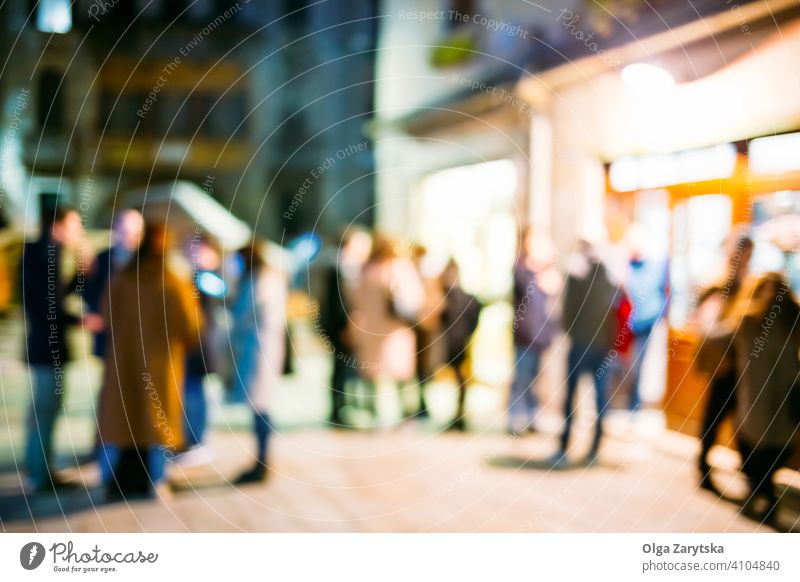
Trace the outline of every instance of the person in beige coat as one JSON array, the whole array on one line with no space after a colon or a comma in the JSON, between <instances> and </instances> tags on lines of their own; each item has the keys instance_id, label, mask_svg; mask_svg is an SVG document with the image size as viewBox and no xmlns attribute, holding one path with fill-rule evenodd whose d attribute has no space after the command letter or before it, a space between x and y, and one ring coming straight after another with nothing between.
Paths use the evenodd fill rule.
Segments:
<instances>
[{"instance_id":1,"label":"person in beige coat","mask_svg":"<svg viewBox=\"0 0 800 582\"><path fill-rule=\"evenodd\" d=\"M385 385L393 385L398 389L405 417L415 413L406 393L411 386L416 370L416 341L413 327L416 323L425 298L425 292L417 270L409 259L398 256L393 241L380 234L374 238L372 253L362 272L361 280L354 289L351 314L350 331L356 357L355 364L362 378L370 388L368 395L371 413L377 413L376 398Z\"/></svg>"},{"instance_id":2,"label":"person in beige coat","mask_svg":"<svg viewBox=\"0 0 800 582\"><path fill-rule=\"evenodd\" d=\"M164 226L156 225L147 228L144 239L136 257L114 278L103 301L103 320L108 331L104 380L99 407L99 435L102 446L100 461L110 494L150 494L164 477L165 461L181 450L184 438L184 417L181 399L187 351L198 341L202 317L190 280L179 276L167 262L168 235Z\"/></svg>"}]
</instances>

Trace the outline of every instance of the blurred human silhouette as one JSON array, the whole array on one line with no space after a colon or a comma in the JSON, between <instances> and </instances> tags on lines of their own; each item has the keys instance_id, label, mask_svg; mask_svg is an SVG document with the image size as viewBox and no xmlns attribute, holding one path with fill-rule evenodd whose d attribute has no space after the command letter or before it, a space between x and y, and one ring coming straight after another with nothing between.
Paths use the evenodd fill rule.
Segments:
<instances>
[{"instance_id":1,"label":"blurred human silhouette","mask_svg":"<svg viewBox=\"0 0 800 582\"><path fill-rule=\"evenodd\" d=\"M239 251L244 265L244 269L232 309L233 325L231 331L231 344L234 358L232 397L234 401L246 402L253 412L254 432L256 439L256 450L255 461L252 467L237 477L235 483L240 484L264 481L268 476L268 441L272 427L269 415L270 401L280 382L284 363L288 282L285 274L268 263L266 243L257 237L246 247Z\"/></svg>"},{"instance_id":2,"label":"blurred human silhouette","mask_svg":"<svg viewBox=\"0 0 800 582\"><path fill-rule=\"evenodd\" d=\"M479 322L481 305L477 299L463 290L460 285L458 264L451 258L441 275L442 287L444 291L443 308L441 315L441 328L439 340L444 343L445 363L451 367L456 377L458 388L457 408L453 420L448 424L448 429L462 431L466 429L466 412L465 408L468 377L466 366L468 359L469 344Z\"/></svg>"},{"instance_id":3,"label":"blurred human silhouette","mask_svg":"<svg viewBox=\"0 0 800 582\"><path fill-rule=\"evenodd\" d=\"M542 352L550 346L558 324L554 319L551 300L561 285L561 276L553 266L554 248L549 240L537 236L528 227L520 238L520 250L513 276L514 321L512 325L515 353L514 366L514 377L512 382L508 408L508 431L512 434L520 434L526 431L535 432L535 418L538 411L538 400L535 392L534 383L539 373Z\"/></svg>"},{"instance_id":4,"label":"blurred human silhouette","mask_svg":"<svg viewBox=\"0 0 800 582\"><path fill-rule=\"evenodd\" d=\"M336 427L346 424L343 412L347 403L346 383L357 376L353 365L354 359L352 342L348 332L353 290L360 278L363 267L370 255L372 243L371 237L368 232L358 227L349 227L342 238L341 245L335 263L328 268L325 274L325 289L320 308L320 322L322 330L331 343L333 351L332 373L330 381L331 397L331 407L329 422Z\"/></svg>"},{"instance_id":5,"label":"blurred human silhouette","mask_svg":"<svg viewBox=\"0 0 800 582\"><path fill-rule=\"evenodd\" d=\"M736 395L737 425L737 440L742 459L742 470L749 482L749 494L745 500L743 513L771 525L776 525L779 499L775 489L774 475L789 459L797 446L800 423L800 386L797 381L800 374L800 307L793 296L788 281L782 273L765 273L750 284L749 289L740 293L733 314L722 327L724 334L720 337L724 343L728 334L733 333L736 367L739 378Z\"/></svg>"},{"instance_id":6,"label":"blurred human silhouette","mask_svg":"<svg viewBox=\"0 0 800 582\"><path fill-rule=\"evenodd\" d=\"M717 493L710 474L709 452L715 444L720 427L725 419L734 412L736 405L735 393L738 377L735 364L734 346L730 341L726 346L714 341L706 341L706 336L714 331L715 326L729 318L747 276L754 243L745 233L738 233L728 241L726 268L723 278L700 293L691 322L701 339L694 361L695 369L709 379L700 439L701 447L699 458L700 486Z\"/></svg>"},{"instance_id":7,"label":"blurred human silhouette","mask_svg":"<svg viewBox=\"0 0 800 582\"><path fill-rule=\"evenodd\" d=\"M210 460L210 452L203 447L207 423L207 402L204 387L204 380L206 376L220 371L222 356L218 339L219 327L216 321L216 311L221 299L226 295L226 285L220 274L221 262L220 254L208 237L200 235L191 237L188 249L191 261L195 295L199 300L204 322L200 334L200 343L188 354L184 387L185 437L186 451L178 459L181 464L186 465L198 464Z\"/></svg>"},{"instance_id":8,"label":"blurred human silhouette","mask_svg":"<svg viewBox=\"0 0 800 582\"><path fill-rule=\"evenodd\" d=\"M617 296L616 289L609 280L608 273L593 244L585 239L578 242L578 251L574 257L566 280L563 314L564 327L571 341L567 359L567 388L564 407L564 427L560 440L560 448L553 459L556 466L566 464L572 425L576 411L574 403L579 380L585 374L592 374L595 392L596 417L592 442L586 458L586 464L593 464L597 460L603 434L603 421L608 403L607 386L607 376L604 372L604 364L607 360L617 327L616 318L616 308Z\"/></svg>"},{"instance_id":9,"label":"blurred human silhouette","mask_svg":"<svg viewBox=\"0 0 800 582\"><path fill-rule=\"evenodd\" d=\"M642 403L642 367L652 339L654 326L667 314L668 294L668 265L666 257L652 256L648 251L648 233L643 225L633 224L626 235L629 248L629 260L623 283L626 294L631 303L631 311L628 324L632 335L632 348L630 370L631 392L628 408L632 411L638 411Z\"/></svg>"},{"instance_id":10,"label":"blurred human silhouette","mask_svg":"<svg viewBox=\"0 0 800 582\"><path fill-rule=\"evenodd\" d=\"M416 412L409 402L408 392L416 371L416 341L412 327L417 321L425 297L423 285L413 264L409 259L398 256L394 241L378 233L374 237L371 255L363 270L361 279L354 292L351 330L356 356L356 365L362 379L368 386L368 407L373 416L377 416L377 397L382 389L397 388L404 417L410 417Z\"/></svg>"},{"instance_id":11,"label":"blurred human silhouette","mask_svg":"<svg viewBox=\"0 0 800 582\"><path fill-rule=\"evenodd\" d=\"M198 342L203 316L193 293L191 281L179 275L168 260L169 236L163 225L149 225L135 258L121 271L114 275L102 312L107 329L106 362L99 420L99 429L102 446L100 457L101 469L110 497L148 496L164 493L165 463L182 448L184 442L183 387L187 352Z\"/></svg>"},{"instance_id":12,"label":"blurred human silhouette","mask_svg":"<svg viewBox=\"0 0 800 582\"><path fill-rule=\"evenodd\" d=\"M416 343L415 372L418 387L419 407L416 413L416 419L426 419L429 415L425 394L426 384L430 381L439 362L436 341L437 336L440 330L442 311L444 305L442 283L439 273L435 273L428 251L422 244L414 244L412 248L412 259L423 286L424 296L421 308L416 323L413 327Z\"/></svg>"},{"instance_id":13,"label":"blurred human silhouette","mask_svg":"<svg viewBox=\"0 0 800 582\"><path fill-rule=\"evenodd\" d=\"M93 353L99 357L103 358L106 342L106 334L103 328L101 311L104 297L108 292L109 282L113 274L118 272L125 268L134 256L141 242L144 230L144 221L141 213L134 209L130 208L122 211L114 216L112 223L111 238L111 245L96 256L88 275L83 297L87 307L87 319L94 334Z\"/></svg>"},{"instance_id":14,"label":"blurred human silhouette","mask_svg":"<svg viewBox=\"0 0 800 582\"><path fill-rule=\"evenodd\" d=\"M44 217L39 240L25 244L22 253L20 281L26 328L25 358L29 366L31 393L31 401L26 424L26 467L31 484L36 491L52 490L67 485L54 472L51 465L55 424L62 407L65 388L65 367L71 356L67 336L69 327L80 322L79 317L68 312L65 301L68 296L79 291L86 274L79 270L73 278L64 265L64 254L80 250L83 235L80 217L75 210L58 208L51 217Z\"/></svg>"}]
</instances>

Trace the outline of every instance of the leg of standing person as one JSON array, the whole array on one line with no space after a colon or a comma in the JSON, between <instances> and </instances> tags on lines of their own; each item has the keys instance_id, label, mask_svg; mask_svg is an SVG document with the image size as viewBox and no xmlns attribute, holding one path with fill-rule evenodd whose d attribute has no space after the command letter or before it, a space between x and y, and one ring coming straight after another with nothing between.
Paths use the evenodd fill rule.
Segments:
<instances>
[{"instance_id":1,"label":"leg of standing person","mask_svg":"<svg viewBox=\"0 0 800 582\"><path fill-rule=\"evenodd\" d=\"M632 346L633 352L630 372L631 376L631 391L629 405L629 410L636 413L641 407L641 393L642 369L652 333L652 328L634 335Z\"/></svg>"},{"instance_id":2,"label":"leg of standing person","mask_svg":"<svg viewBox=\"0 0 800 582\"><path fill-rule=\"evenodd\" d=\"M333 367L331 379L331 410L329 418L330 425L338 426L343 423L342 412L346 402L345 389L348 367L345 358L345 352L337 348L333 361Z\"/></svg>"},{"instance_id":3,"label":"leg of standing person","mask_svg":"<svg viewBox=\"0 0 800 582\"><path fill-rule=\"evenodd\" d=\"M530 394L534 380L538 372L538 353L529 347L518 346L515 353L516 357L514 375L511 387L509 406L508 431L513 434L518 434L525 431L532 423L535 410L535 395L533 402ZM530 410L533 405L534 410Z\"/></svg>"},{"instance_id":4,"label":"leg of standing person","mask_svg":"<svg viewBox=\"0 0 800 582\"><path fill-rule=\"evenodd\" d=\"M52 365L30 365L31 391L31 401L27 421L26 465L29 476L35 488L40 491L52 489L60 485L60 481L52 474L50 465L53 452L53 434L57 418L61 410L63 398L63 385L58 384Z\"/></svg>"},{"instance_id":5,"label":"leg of standing person","mask_svg":"<svg viewBox=\"0 0 800 582\"><path fill-rule=\"evenodd\" d=\"M254 432L256 439L256 462L252 468L239 476L234 483L239 484L243 484L261 482L267 479L269 470L268 461L268 442L272 430L270 418L267 412L263 411L254 410L253 414L254 426Z\"/></svg>"},{"instance_id":6,"label":"leg of standing person","mask_svg":"<svg viewBox=\"0 0 800 582\"><path fill-rule=\"evenodd\" d=\"M604 351L593 350L590 355L591 370L593 377L595 392L596 412L595 429L591 448L586 459L588 464L594 464L597 460L599 454L599 450L603 436L603 425L609 402L608 393L608 378L603 368L604 360L608 353Z\"/></svg>"},{"instance_id":7,"label":"leg of standing person","mask_svg":"<svg viewBox=\"0 0 800 582\"><path fill-rule=\"evenodd\" d=\"M185 428L185 440L187 448L195 447L202 444L207 423L207 404L203 384L203 376L191 374L187 374L185 379L184 394Z\"/></svg>"},{"instance_id":8,"label":"leg of standing person","mask_svg":"<svg viewBox=\"0 0 800 582\"><path fill-rule=\"evenodd\" d=\"M419 407L416 413L417 417L423 419L428 418L429 414L425 396L425 388L430 376L427 363L429 356L429 341L428 334L416 326L415 330L417 351L415 364L418 390Z\"/></svg>"},{"instance_id":9,"label":"leg of standing person","mask_svg":"<svg viewBox=\"0 0 800 582\"><path fill-rule=\"evenodd\" d=\"M568 375L566 380L567 388L564 405L564 428L560 440L560 449L556 456L556 463L565 463L569 444L574 413L574 399L577 391L578 383L582 371L585 348L580 346L572 345L568 353L568 364L567 371Z\"/></svg>"},{"instance_id":10,"label":"leg of standing person","mask_svg":"<svg viewBox=\"0 0 800 582\"><path fill-rule=\"evenodd\" d=\"M466 429L465 414L466 414L465 405L467 384L463 369L464 362L452 360L450 364L456 377L457 389L457 407L454 417L447 427L448 430L463 431Z\"/></svg>"},{"instance_id":11,"label":"leg of standing person","mask_svg":"<svg viewBox=\"0 0 800 582\"><path fill-rule=\"evenodd\" d=\"M731 362L729 371L711 380L708 386L709 392L703 417L701 433L701 450L699 458L699 469L702 488L714 490L709 475L711 468L708 458L710 450L715 444L720 427L724 420L735 409L735 388L737 380L735 368Z\"/></svg>"}]
</instances>

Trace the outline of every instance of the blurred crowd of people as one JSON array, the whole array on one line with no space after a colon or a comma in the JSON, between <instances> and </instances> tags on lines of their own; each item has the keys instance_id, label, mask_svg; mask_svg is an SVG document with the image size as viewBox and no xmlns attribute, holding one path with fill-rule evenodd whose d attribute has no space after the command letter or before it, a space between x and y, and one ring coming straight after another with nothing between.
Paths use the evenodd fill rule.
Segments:
<instances>
[{"instance_id":1,"label":"blurred crowd of people","mask_svg":"<svg viewBox=\"0 0 800 582\"><path fill-rule=\"evenodd\" d=\"M37 491L64 486L52 468L53 430L64 397L64 365L69 359L66 331L78 323L94 334L94 353L105 362L97 409L97 444L94 452L110 495L151 494L164 483L165 463L176 456L185 459L202 452L208 414L203 377L224 372L229 399L251 407L256 445L253 467L236 478L237 483L259 482L267 478L271 399L286 367L288 275L268 260L265 241L255 240L234 254L235 269L211 239L199 235L175 245L164 225L146 223L136 210L126 209L113 221L111 246L89 261L80 261L74 277L64 277L63 250L79 248L85 238L76 212L58 209L38 241L26 244L21 275L32 392L27 445L27 473ZM473 340L481 318L482 302L462 287L458 263L452 259L439 270L429 268L426 249L418 244L402 245L388 236L351 225L344 233L333 261L322 267L321 285L315 285L313 324L332 359L329 424L340 429L390 424L379 409L379 394L396 393L404 420L427 418L426 388L440 369L450 368L457 388L454 417L445 425L448 430L466 430ZM580 378L591 377L597 418L584 465L598 462L607 412L623 377L628 378L627 408L634 413L642 406L642 364L653 343L654 331L667 312L670 296L667 258L645 253L647 233L634 224L628 235L624 267L613 269L598 243L582 238L561 270L553 243L529 229L521 233L512 282L514 363L507 408L507 431L515 437L538 430L539 400L536 386L544 354L562 332L569 338L559 448L550 461L555 469L567 466ZM716 492L708 456L724 418L733 417L745 475L752 488L745 507L773 521L777 505L773 475L792 453L798 426L799 309L783 273L750 275L748 268L753 242L738 230L729 245L726 277L698 294L689 329L699 346L693 365L708 383L699 462L700 486ZM83 299L80 318L65 307L72 294ZM369 424L352 422L353 409L370 416ZM219 310L225 310L225 329L221 329Z\"/></svg>"},{"instance_id":2,"label":"blurred crowd of people","mask_svg":"<svg viewBox=\"0 0 800 582\"><path fill-rule=\"evenodd\" d=\"M138 211L128 208L115 216L109 248L90 258L79 215L75 210L58 209L43 224L39 240L25 244L20 277L26 326L25 358L29 364L32 396L27 425L26 467L31 485L36 492L71 486L60 478L52 465L54 427L64 401L65 383L64 365L70 360L68 330L78 323L94 335L93 354L103 359L104 369L97 405L96 445L92 457L100 466L103 483L110 497L149 496L165 491L165 468L167 461L201 455L207 423L207 403L203 383L206 375L227 370L229 400L246 403L252 410L256 449L253 467L236 478L237 484L263 480L268 472L267 445L271 429L268 398L280 376L285 345L286 276L268 264L266 242L256 239L236 253L223 278L223 258L215 242L199 233L187 241L174 241L164 224L146 224ZM220 341L218 305L229 296L225 342ZM67 306L74 296L80 299L79 310ZM66 264L68 256L79 258L71 268Z\"/></svg>"}]
</instances>

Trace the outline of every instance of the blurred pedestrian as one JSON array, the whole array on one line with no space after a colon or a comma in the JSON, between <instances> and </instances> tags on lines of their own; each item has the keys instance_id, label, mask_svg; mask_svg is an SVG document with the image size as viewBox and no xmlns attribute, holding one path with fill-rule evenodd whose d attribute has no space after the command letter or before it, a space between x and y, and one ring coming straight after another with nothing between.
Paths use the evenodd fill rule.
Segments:
<instances>
[{"instance_id":1,"label":"blurred pedestrian","mask_svg":"<svg viewBox=\"0 0 800 582\"><path fill-rule=\"evenodd\" d=\"M398 390L403 416L407 418L416 412L410 404L408 395L416 370L416 342L413 327L416 323L425 298L424 287L412 262L398 255L394 242L384 235L375 235L371 255L364 268L361 279L354 293L351 329L356 356L356 365L362 378L368 386L369 411L377 417L377 397L383 390L392 387Z\"/></svg>"},{"instance_id":2,"label":"blurred pedestrian","mask_svg":"<svg viewBox=\"0 0 800 582\"><path fill-rule=\"evenodd\" d=\"M435 273L430 261L430 256L425 246L420 244L413 244L412 249L412 259L423 287L424 295L421 310L413 328L415 334L416 348L415 364L419 402L419 407L414 416L418 419L427 419L429 415L425 394L425 387L432 378L438 363L438 357L436 339L440 331L441 323L440 319L444 305L442 282L439 273Z\"/></svg>"},{"instance_id":3,"label":"blurred pedestrian","mask_svg":"<svg viewBox=\"0 0 800 582\"><path fill-rule=\"evenodd\" d=\"M617 329L616 314L617 293L615 288L609 280L608 273L593 244L585 240L578 242L578 252L573 259L567 278L563 311L564 328L571 341L567 362L567 390L564 407L564 427L560 441L560 448L554 459L554 465L559 466L567 464L567 455L572 425L576 411L574 403L580 377L591 373L595 391L596 417L593 439L584 463L591 465L597 461L603 433L603 421L608 403L606 370L611 346Z\"/></svg>"},{"instance_id":4,"label":"blurred pedestrian","mask_svg":"<svg viewBox=\"0 0 800 582\"><path fill-rule=\"evenodd\" d=\"M268 263L266 243L260 239L255 239L240 251L244 269L232 310L233 326L231 330L231 341L234 362L233 373L233 401L247 402L253 413L253 426L256 439L256 453L254 465L235 479L237 485L267 480L269 470L268 457L268 442L272 427L269 415L270 401L278 385L283 372L285 345L288 280L284 273Z\"/></svg>"},{"instance_id":5,"label":"blurred pedestrian","mask_svg":"<svg viewBox=\"0 0 800 582\"><path fill-rule=\"evenodd\" d=\"M107 329L106 358L103 395L99 419L100 436L103 447L100 457L101 469L110 497L148 496L165 494L165 465L184 445L184 421L182 401L187 352L198 342L203 316L193 295L190 279L181 277L168 261L169 235L163 225L148 225L137 255L123 270L114 275L103 311Z\"/></svg>"},{"instance_id":6,"label":"blurred pedestrian","mask_svg":"<svg viewBox=\"0 0 800 582\"><path fill-rule=\"evenodd\" d=\"M668 265L666 257L653 256L647 252L648 234L641 224L633 224L627 233L630 256L623 282L625 292L632 305L628 324L632 335L632 348L630 370L631 392L629 403L629 411L636 412L642 407L642 367L653 336L653 330L658 323L667 313L668 299Z\"/></svg>"},{"instance_id":7,"label":"blurred pedestrian","mask_svg":"<svg viewBox=\"0 0 800 582\"><path fill-rule=\"evenodd\" d=\"M25 358L28 364L31 381L31 401L26 424L26 465L29 478L35 491L46 491L68 486L54 471L52 465L53 435L57 418L62 408L65 386L65 367L70 358L69 344L67 337L69 327L80 322L79 317L68 312L65 302L68 296L79 291L86 273L80 270L73 277L64 266L65 253L79 251L83 235L80 217L75 210L58 208L50 220L44 219L39 240L24 244L21 266L21 294L26 330Z\"/></svg>"},{"instance_id":8,"label":"blurred pedestrian","mask_svg":"<svg viewBox=\"0 0 800 582\"><path fill-rule=\"evenodd\" d=\"M98 357L103 358L106 344L106 333L102 324L102 304L109 290L109 282L113 274L117 273L125 268L134 257L141 242L144 230L144 221L141 213L134 209L130 208L122 211L114 216L112 223L111 238L111 245L106 249L98 254L93 263L88 275L83 297L87 307L87 320L91 322L91 326L94 333L93 353Z\"/></svg>"},{"instance_id":9,"label":"blurred pedestrian","mask_svg":"<svg viewBox=\"0 0 800 582\"><path fill-rule=\"evenodd\" d=\"M790 458L797 447L800 430L800 386L797 381L800 376L800 307L793 296L788 282L782 273L766 273L758 278L748 291L740 293L734 313L727 326L728 333L733 333L739 383L737 389L737 440L742 459L742 469L749 483L749 494L745 500L743 512L770 525L776 525L779 499L775 489L774 475ZM766 502L762 509L757 508L760 501Z\"/></svg>"},{"instance_id":10,"label":"blurred pedestrian","mask_svg":"<svg viewBox=\"0 0 800 582\"><path fill-rule=\"evenodd\" d=\"M538 400L535 390L534 383L539 373L542 354L550 345L557 329L551 302L561 285L561 277L553 265L555 253L552 244L549 240L537 236L528 227L520 237L520 251L513 275L514 320L512 325L515 353L515 364L508 409L508 432L515 435L536 430L534 422L538 409Z\"/></svg>"},{"instance_id":11,"label":"blurred pedestrian","mask_svg":"<svg viewBox=\"0 0 800 582\"><path fill-rule=\"evenodd\" d=\"M186 466L208 462L211 458L210 452L203 447L208 418L207 401L204 386L205 377L221 370L220 357L219 326L216 318L221 299L226 296L227 286L220 273L221 263L220 254L209 238L197 233L190 239L189 248L194 284L194 294L199 303L203 316L204 325L201 329L199 344L188 354L184 387L185 437L186 450L178 459L179 463Z\"/></svg>"},{"instance_id":12,"label":"blurred pedestrian","mask_svg":"<svg viewBox=\"0 0 800 582\"><path fill-rule=\"evenodd\" d=\"M352 342L348 332L353 290L357 286L363 267L370 255L372 243L371 237L368 232L357 227L349 227L342 238L340 248L334 264L328 268L325 274L324 293L319 312L321 330L330 343L330 347L333 351L333 365L330 383L331 393L331 407L329 422L334 426L341 426L345 425L344 410L347 405L347 382L357 376L353 365L354 359Z\"/></svg>"},{"instance_id":13,"label":"blurred pedestrian","mask_svg":"<svg viewBox=\"0 0 800 582\"><path fill-rule=\"evenodd\" d=\"M720 427L725 419L733 413L736 407L735 391L738 377L736 370L733 341L723 344L717 341L706 341L707 335L714 332L715 327L729 318L748 274L754 243L746 234L739 233L729 241L725 274L723 278L700 293L692 319L691 325L700 336L698 349L694 361L695 369L707 378L707 394L700 439L701 447L699 458L700 487L719 494L710 476L711 466L708 458L711 449L715 444Z\"/></svg>"},{"instance_id":14,"label":"blurred pedestrian","mask_svg":"<svg viewBox=\"0 0 800 582\"><path fill-rule=\"evenodd\" d=\"M481 305L477 298L462 289L459 279L459 269L457 263L451 259L441 275L442 287L444 291L443 308L441 315L441 329L438 341L444 341L445 361L455 374L458 386L458 398L455 416L448 426L449 430L465 431L466 427L466 411L465 407L467 384L469 376L466 366L468 359L470 341L478 325L481 309Z\"/></svg>"}]
</instances>

